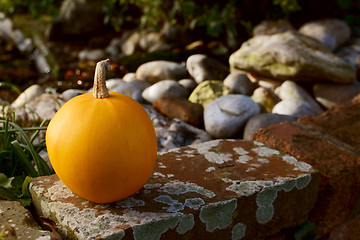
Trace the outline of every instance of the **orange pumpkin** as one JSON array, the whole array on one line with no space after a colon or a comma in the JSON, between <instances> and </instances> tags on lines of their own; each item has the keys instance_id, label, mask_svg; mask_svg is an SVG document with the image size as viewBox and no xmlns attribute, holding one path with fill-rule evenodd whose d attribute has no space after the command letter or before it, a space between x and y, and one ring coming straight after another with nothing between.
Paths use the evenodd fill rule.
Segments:
<instances>
[{"instance_id":1,"label":"orange pumpkin","mask_svg":"<svg viewBox=\"0 0 360 240\"><path fill-rule=\"evenodd\" d=\"M144 186L151 175L154 167L157 153L156 137L152 121L143 107L133 99L120 93L108 92L105 83L106 68L110 67L108 59L98 63L95 71L94 92L81 95L70 100L62 106L51 120L46 133L46 144L51 163L60 180L75 194L95 203L108 203L122 199L134 193Z\"/></svg>"}]
</instances>

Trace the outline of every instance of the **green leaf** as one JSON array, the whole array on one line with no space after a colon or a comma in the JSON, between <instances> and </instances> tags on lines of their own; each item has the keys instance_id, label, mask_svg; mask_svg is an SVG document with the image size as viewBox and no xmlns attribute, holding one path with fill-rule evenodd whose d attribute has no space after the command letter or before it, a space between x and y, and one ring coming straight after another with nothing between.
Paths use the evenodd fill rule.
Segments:
<instances>
[{"instance_id":1,"label":"green leaf","mask_svg":"<svg viewBox=\"0 0 360 240\"><path fill-rule=\"evenodd\" d=\"M17 200L17 198L12 189L9 189L2 186L0 186L0 198L2 198L6 200L15 201Z\"/></svg>"},{"instance_id":2,"label":"green leaf","mask_svg":"<svg viewBox=\"0 0 360 240\"><path fill-rule=\"evenodd\" d=\"M14 178L15 177L8 178L4 173L0 173L0 186L4 187L5 188L9 188L11 187L11 183Z\"/></svg>"},{"instance_id":3,"label":"green leaf","mask_svg":"<svg viewBox=\"0 0 360 240\"><path fill-rule=\"evenodd\" d=\"M30 198L29 185L34 178L27 176L23 182L22 187L22 196L25 198Z\"/></svg>"}]
</instances>

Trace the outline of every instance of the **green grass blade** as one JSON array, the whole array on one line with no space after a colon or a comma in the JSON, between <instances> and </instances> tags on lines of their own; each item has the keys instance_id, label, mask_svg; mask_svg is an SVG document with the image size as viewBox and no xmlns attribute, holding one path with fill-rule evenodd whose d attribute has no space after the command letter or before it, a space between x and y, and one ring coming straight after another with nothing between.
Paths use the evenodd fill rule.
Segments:
<instances>
[{"instance_id":1,"label":"green grass blade","mask_svg":"<svg viewBox=\"0 0 360 240\"><path fill-rule=\"evenodd\" d=\"M50 168L38 154L34 149L33 145L31 144L30 140L26 134L20 126L13 122L9 121L8 123L13 127L18 130L20 136L24 141L27 146L30 153L33 159L38 170L39 175L49 175L53 173ZM0 122L4 121L5 120L0 120Z\"/></svg>"},{"instance_id":2,"label":"green grass blade","mask_svg":"<svg viewBox=\"0 0 360 240\"><path fill-rule=\"evenodd\" d=\"M20 95L22 93L20 89L15 85L11 83L7 82L0 82L0 87L8 87L10 88Z\"/></svg>"},{"instance_id":3,"label":"green grass blade","mask_svg":"<svg viewBox=\"0 0 360 240\"><path fill-rule=\"evenodd\" d=\"M40 126L40 128L35 131L31 136L30 138L30 142L33 143L35 139L38 135L40 131L41 130L45 130L43 129L45 125L46 124L50 121L46 119L40 124L39 128ZM46 128L45 129L46 131Z\"/></svg>"},{"instance_id":4,"label":"green grass blade","mask_svg":"<svg viewBox=\"0 0 360 240\"><path fill-rule=\"evenodd\" d=\"M35 170L35 169L31 162L26 155L19 143L18 140L15 140L11 143L15 153L16 153L16 155L19 159L25 166L30 176L34 176L33 177L41 175Z\"/></svg>"}]
</instances>

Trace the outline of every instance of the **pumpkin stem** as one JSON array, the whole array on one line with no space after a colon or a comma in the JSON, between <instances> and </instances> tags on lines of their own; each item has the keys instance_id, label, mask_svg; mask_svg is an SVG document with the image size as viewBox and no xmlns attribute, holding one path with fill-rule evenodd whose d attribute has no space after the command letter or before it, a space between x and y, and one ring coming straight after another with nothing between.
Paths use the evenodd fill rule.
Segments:
<instances>
[{"instance_id":1,"label":"pumpkin stem","mask_svg":"<svg viewBox=\"0 0 360 240\"><path fill-rule=\"evenodd\" d=\"M104 60L100 61L96 64L95 72L93 90L93 96L96 98L105 98L109 96L109 93L105 83L106 79L106 71L107 69L111 69L111 67L109 63L109 59Z\"/></svg>"}]
</instances>

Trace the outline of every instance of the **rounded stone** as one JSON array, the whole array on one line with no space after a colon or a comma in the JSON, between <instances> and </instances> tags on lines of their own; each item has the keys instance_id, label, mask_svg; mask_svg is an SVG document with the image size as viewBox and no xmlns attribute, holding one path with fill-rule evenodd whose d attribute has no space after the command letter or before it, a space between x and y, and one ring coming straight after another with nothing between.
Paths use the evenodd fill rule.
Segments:
<instances>
[{"instance_id":1,"label":"rounded stone","mask_svg":"<svg viewBox=\"0 0 360 240\"><path fill-rule=\"evenodd\" d=\"M250 118L247 122L245 126L243 138L246 140L253 140L253 136L256 131L261 128L262 128L285 121L295 121L297 117L286 115L277 114L269 113L265 113L257 115L256 115Z\"/></svg>"},{"instance_id":2,"label":"rounded stone","mask_svg":"<svg viewBox=\"0 0 360 240\"><path fill-rule=\"evenodd\" d=\"M154 103L156 99L163 97L175 96L180 97L186 98L188 95L188 91L181 85L176 81L174 80L164 80L154 84L147 88L143 91L142 95L144 99L151 103Z\"/></svg>"},{"instance_id":3,"label":"rounded stone","mask_svg":"<svg viewBox=\"0 0 360 240\"><path fill-rule=\"evenodd\" d=\"M135 74L136 74L136 78L143 80L145 80L152 84L158 82L162 80L179 80L187 77L187 71L185 67L178 63L174 62L161 60L156 60L158 61L153 61L145 63L139 66Z\"/></svg>"},{"instance_id":4,"label":"rounded stone","mask_svg":"<svg viewBox=\"0 0 360 240\"><path fill-rule=\"evenodd\" d=\"M360 93L360 82L358 81L357 81L353 84L349 84L345 85L341 84L330 84L332 83L324 84L315 84L313 87L313 92L316 99L319 102L325 107L328 108L334 107L336 105L350 100Z\"/></svg>"},{"instance_id":5,"label":"rounded stone","mask_svg":"<svg viewBox=\"0 0 360 240\"><path fill-rule=\"evenodd\" d=\"M249 118L260 113L260 108L258 104L253 101L250 97L244 95L236 94L230 94L219 97L215 100L207 105L204 111L204 119L205 129L212 137L217 138L230 138L236 135L241 129Z\"/></svg>"},{"instance_id":6,"label":"rounded stone","mask_svg":"<svg viewBox=\"0 0 360 240\"><path fill-rule=\"evenodd\" d=\"M256 88L251 97L256 103L260 104L261 107L267 112L271 112L273 108L280 100L278 96L272 91L269 89L262 87Z\"/></svg>"},{"instance_id":7,"label":"rounded stone","mask_svg":"<svg viewBox=\"0 0 360 240\"><path fill-rule=\"evenodd\" d=\"M283 100L292 100L306 102L312 107L313 111L317 113L318 114L322 113L323 111L321 107L308 92L299 85L292 81L284 81L280 87L276 89L277 92L279 97Z\"/></svg>"},{"instance_id":8,"label":"rounded stone","mask_svg":"<svg viewBox=\"0 0 360 240\"><path fill-rule=\"evenodd\" d=\"M223 84L227 87L228 87L231 92L231 93L238 94L251 95L254 90L254 85L247 76L246 74L238 72L233 72L228 75L224 80Z\"/></svg>"},{"instance_id":9,"label":"rounded stone","mask_svg":"<svg viewBox=\"0 0 360 240\"><path fill-rule=\"evenodd\" d=\"M183 80L179 80L179 84L181 85L189 91L190 93L196 88L197 84L195 81L196 80L190 79L181 79Z\"/></svg>"},{"instance_id":10,"label":"rounded stone","mask_svg":"<svg viewBox=\"0 0 360 240\"><path fill-rule=\"evenodd\" d=\"M194 78L197 83L200 83L206 80L223 80L229 72L228 67L216 60L203 54L196 54L191 56L187 59L186 66L186 67L191 76Z\"/></svg>"},{"instance_id":11,"label":"rounded stone","mask_svg":"<svg viewBox=\"0 0 360 240\"><path fill-rule=\"evenodd\" d=\"M18 108L23 107L27 103L35 99L41 95L41 94L45 93L45 89L44 88L36 84L29 87L16 98L16 99L11 105L12 108Z\"/></svg>"},{"instance_id":12,"label":"rounded stone","mask_svg":"<svg viewBox=\"0 0 360 240\"><path fill-rule=\"evenodd\" d=\"M316 110L314 110L310 104L306 102L302 101L292 100L282 100L273 107L272 113L275 113L280 114L293 116L297 118L305 116L315 116L318 114Z\"/></svg>"},{"instance_id":13,"label":"rounded stone","mask_svg":"<svg viewBox=\"0 0 360 240\"><path fill-rule=\"evenodd\" d=\"M219 97L230 93L229 89L224 85L222 81L214 80L208 80L203 82L202 82L194 89L189 98L189 101L196 103L202 104L204 107L211 102Z\"/></svg>"}]
</instances>

